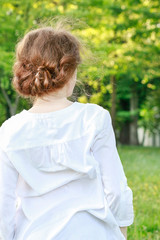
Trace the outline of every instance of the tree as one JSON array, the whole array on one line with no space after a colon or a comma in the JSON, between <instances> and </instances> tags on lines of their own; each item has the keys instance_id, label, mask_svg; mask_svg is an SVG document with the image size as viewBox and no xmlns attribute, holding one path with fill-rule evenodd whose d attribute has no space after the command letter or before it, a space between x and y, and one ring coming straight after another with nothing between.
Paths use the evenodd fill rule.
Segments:
<instances>
[{"instance_id":1,"label":"tree","mask_svg":"<svg viewBox=\"0 0 160 240\"><path fill-rule=\"evenodd\" d=\"M49 0L45 1L40 0L19 1L9 0L11 1L2 1L2 11L0 21L1 25L0 34L0 41L2 50L2 54L0 58L1 88L0 99L1 103L1 107L7 118L16 112L21 110L24 106L29 107L28 103L17 97L11 86L10 81L12 74L11 67L13 63L14 49L18 38L22 36L28 30L35 26L40 22L56 16L72 17L77 23L72 31L84 40L86 46L85 53L83 57L83 64L79 67L78 78L83 81L85 89L88 93L88 96L79 91L77 97L79 101L97 103L110 110L114 127L121 143L138 145L137 129L139 125L139 121L142 117L140 113L147 103L147 95L160 88L157 82L160 78L159 67L159 54L160 50L159 43L160 35L159 31L160 25L159 23L160 11L159 1L121 0L114 0L110 1L106 0L100 1L95 0L81 1L65 0L53 1ZM10 110L14 107L14 111Z\"/></svg>"}]
</instances>

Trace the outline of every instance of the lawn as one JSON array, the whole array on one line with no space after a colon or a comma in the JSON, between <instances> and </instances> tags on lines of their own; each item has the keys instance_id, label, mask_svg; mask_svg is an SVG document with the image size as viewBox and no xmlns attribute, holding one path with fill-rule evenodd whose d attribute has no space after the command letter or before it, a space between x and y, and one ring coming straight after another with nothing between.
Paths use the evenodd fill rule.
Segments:
<instances>
[{"instance_id":1,"label":"lawn","mask_svg":"<svg viewBox=\"0 0 160 240\"><path fill-rule=\"evenodd\" d=\"M128 182L128 186L129 185L133 192L133 200L135 217L134 222L131 226L128 227L128 240L160 240L160 148L146 147L122 146L118 146L118 150Z\"/></svg>"}]
</instances>

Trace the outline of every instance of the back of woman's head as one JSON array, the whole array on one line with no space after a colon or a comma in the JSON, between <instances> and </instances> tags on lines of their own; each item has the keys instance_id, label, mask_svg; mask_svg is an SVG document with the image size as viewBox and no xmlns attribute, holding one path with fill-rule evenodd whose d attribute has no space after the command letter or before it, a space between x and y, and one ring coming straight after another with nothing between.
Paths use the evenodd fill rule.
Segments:
<instances>
[{"instance_id":1,"label":"back of woman's head","mask_svg":"<svg viewBox=\"0 0 160 240\"><path fill-rule=\"evenodd\" d=\"M73 36L68 30L62 29L58 29L50 27L43 27L38 29L33 30L27 33L21 41L17 44L16 53L16 60L13 69L14 76L13 79L13 85L16 91L22 96L27 98L28 97L42 96L50 92L53 92L63 87L70 79L75 71L77 67L81 62L80 52L81 44L77 37Z\"/></svg>"}]
</instances>

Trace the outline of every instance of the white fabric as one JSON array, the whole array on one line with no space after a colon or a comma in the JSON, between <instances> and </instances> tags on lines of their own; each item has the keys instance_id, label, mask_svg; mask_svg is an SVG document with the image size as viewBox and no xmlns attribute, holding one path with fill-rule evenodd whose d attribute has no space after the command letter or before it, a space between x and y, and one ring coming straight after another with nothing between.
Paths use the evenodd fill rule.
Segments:
<instances>
[{"instance_id":1,"label":"white fabric","mask_svg":"<svg viewBox=\"0 0 160 240\"><path fill-rule=\"evenodd\" d=\"M120 230L119 226L128 226L132 224L134 219L132 190L128 187L126 177L118 154L110 115L108 110L96 104L74 102L73 104L63 109L47 113L32 113L25 110L5 121L0 128L0 229L4 240L69 240L73 239L78 240L78 236L87 236L81 239L95 240L99 239L97 235L92 233L102 224L101 231L102 236L101 240L123 240L125 239ZM86 228L82 225L87 223L88 215L93 224L88 224L88 235L86 235Z\"/></svg>"}]
</instances>

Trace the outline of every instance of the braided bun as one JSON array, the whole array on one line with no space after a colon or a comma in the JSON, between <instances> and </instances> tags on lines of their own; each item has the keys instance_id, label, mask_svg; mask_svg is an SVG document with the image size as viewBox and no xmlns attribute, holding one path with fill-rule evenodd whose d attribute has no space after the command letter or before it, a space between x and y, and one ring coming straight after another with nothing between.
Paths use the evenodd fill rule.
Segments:
<instances>
[{"instance_id":1,"label":"braided bun","mask_svg":"<svg viewBox=\"0 0 160 240\"><path fill-rule=\"evenodd\" d=\"M72 76L74 72L78 65L81 61L80 54L80 44L77 38L72 35L67 31L54 30L54 29L50 27L35 29L25 35L25 37L18 43L16 51L16 61L13 67L14 77L12 82L15 89L21 96L26 97L41 96L47 93L52 92L63 87L69 80Z\"/></svg>"}]
</instances>

